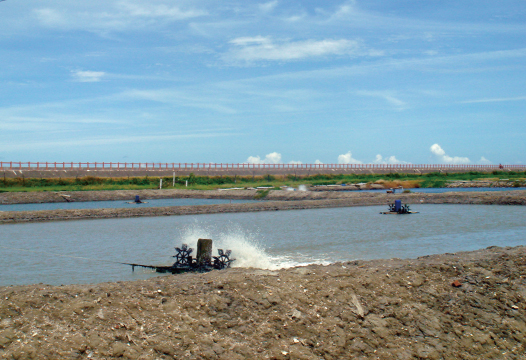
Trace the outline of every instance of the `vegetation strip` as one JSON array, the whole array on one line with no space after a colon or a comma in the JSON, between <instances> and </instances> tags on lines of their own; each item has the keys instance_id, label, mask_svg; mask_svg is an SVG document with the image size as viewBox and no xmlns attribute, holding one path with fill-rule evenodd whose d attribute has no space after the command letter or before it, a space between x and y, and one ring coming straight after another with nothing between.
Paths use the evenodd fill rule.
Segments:
<instances>
[{"instance_id":1,"label":"vegetation strip","mask_svg":"<svg viewBox=\"0 0 526 360\"><path fill-rule=\"evenodd\" d=\"M158 216L192 215L220 213L247 212L308 209L357 206L380 205L391 203L396 199L401 199L403 203L414 204L471 204L526 205L526 191L519 190L499 193L492 192L434 193L385 194L381 193L335 193L325 194L321 192L284 192L280 191L270 192L269 199L278 200L253 203L188 206L112 209L89 209L0 212L0 224L12 223L63 220L69 220ZM289 200L296 199L296 201L284 201L279 196L288 196ZM323 199L319 196L332 197ZM295 198L291 196L298 194ZM243 194L247 192L239 191ZM304 195L304 199L299 198Z\"/></svg>"},{"instance_id":2,"label":"vegetation strip","mask_svg":"<svg viewBox=\"0 0 526 360\"><path fill-rule=\"evenodd\" d=\"M27 178L22 174L15 178L4 177L0 179L0 192L13 191L44 191L121 190L153 189L158 188L162 179L163 188L174 189L199 189L208 190L220 187L266 187L297 186L301 184L312 186L360 183L371 183L382 181L387 188L398 184L406 187L420 187L424 188L437 187L445 187L449 182L461 180L471 181L476 180L488 180L498 181L505 179L511 182L511 186L526 186L526 171L500 171L486 172L470 171L468 172L437 172L421 174L417 173L361 174L318 174L305 176L287 175L239 176L199 176L192 173L186 176L168 176L160 177L154 176L132 177L104 177L88 176L72 178Z\"/></svg>"}]
</instances>

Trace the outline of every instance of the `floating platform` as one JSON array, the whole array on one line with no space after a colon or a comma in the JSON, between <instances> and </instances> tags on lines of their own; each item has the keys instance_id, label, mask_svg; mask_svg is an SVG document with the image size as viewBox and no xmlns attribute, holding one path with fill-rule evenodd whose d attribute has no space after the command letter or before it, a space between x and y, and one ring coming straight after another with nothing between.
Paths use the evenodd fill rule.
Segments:
<instances>
[{"instance_id":1,"label":"floating platform","mask_svg":"<svg viewBox=\"0 0 526 360\"><path fill-rule=\"evenodd\" d=\"M393 214L397 215L412 214L419 213L411 210L408 204L402 205L402 204L401 200L395 200L394 204L389 205L389 211L385 212L380 212L380 214Z\"/></svg>"},{"instance_id":2,"label":"floating platform","mask_svg":"<svg viewBox=\"0 0 526 360\"><path fill-rule=\"evenodd\" d=\"M390 211L388 212L380 212L380 214L389 214L400 215L411 214L415 214L420 213L415 211L410 211L403 213L398 212L394 211Z\"/></svg>"},{"instance_id":3,"label":"floating platform","mask_svg":"<svg viewBox=\"0 0 526 360\"><path fill-rule=\"evenodd\" d=\"M197 259L191 256L193 249L189 248L187 244L183 244L181 248L177 247L175 249L177 254L172 257L176 258L176 262L170 266L162 266L148 265L133 263L120 263L123 264L132 266L132 272L137 267L147 268L152 269L159 273L167 273L178 274L188 272L207 272L213 270L220 270L230 268L231 264L236 259L230 258L231 250L224 251L221 249L217 249L218 253L218 256L212 256L212 239L198 239Z\"/></svg>"}]
</instances>

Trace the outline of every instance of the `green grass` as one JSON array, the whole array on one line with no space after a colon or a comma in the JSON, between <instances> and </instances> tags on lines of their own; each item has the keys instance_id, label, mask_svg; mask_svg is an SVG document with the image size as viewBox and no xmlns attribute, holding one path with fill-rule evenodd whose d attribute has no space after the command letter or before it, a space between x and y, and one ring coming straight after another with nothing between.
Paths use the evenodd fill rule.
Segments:
<instances>
[{"instance_id":1,"label":"green grass","mask_svg":"<svg viewBox=\"0 0 526 360\"><path fill-rule=\"evenodd\" d=\"M489 179L496 180L504 178L514 182L513 186L525 186L525 172L505 172L495 171L491 173L472 172L454 173L404 174L395 173L389 174L364 174L360 175L346 174L320 174L302 177L293 175L281 176L266 175L262 176L197 176L193 174L175 177L175 187L172 177L163 177L163 189L185 189L206 190L235 187L249 187L270 186L277 190L282 186L289 186L296 187L301 184L310 185L323 185L361 183L371 183L381 179L387 182L400 181L413 181L421 187L444 187L449 181L464 180L476 180ZM102 190L125 190L158 189L160 177L138 177L104 178L89 176L90 177L49 179L39 178L10 178L0 179L0 192L43 191L79 191ZM185 186L188 180L188 187Z\"/></svg>"}]
</instances>

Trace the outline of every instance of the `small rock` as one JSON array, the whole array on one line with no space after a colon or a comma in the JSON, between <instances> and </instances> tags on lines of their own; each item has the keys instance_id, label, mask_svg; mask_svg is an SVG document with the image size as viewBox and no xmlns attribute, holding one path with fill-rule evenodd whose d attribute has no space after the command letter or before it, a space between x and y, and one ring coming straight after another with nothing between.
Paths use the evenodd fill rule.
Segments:
<instances>
[{"instance_id":1,"label":"small rock","mask_svg":"<svg viewBox=\"0 0 526 360\"><path fill-rule=\"evenodd\" d=\"M297 319L301 319L303 314L298 310L296 309L294 309L292 313L292 318L295 319L293 318Z\"/></svg>"},{"instance_id":2,"label":"small rock","mask_svg":"<svg viewBox=\"0 0 526 360\"><path fill-rule=\"evenodd\" d=\"M115 357L122 357L126 351L127 350L127 346L123 343L119 342L116 342L113 346L112 355Z\"/></svg>"},{"instance_id":3,"label":"small rock","mask_svg":"<svg viewBox=\"0 0 526 360\"><path fill-rule=\"evenodd\" d=\"M458 287L457 288L462 286L462 285L458 280L454 280L456 281L453 281L451 285L454 287Z\"/></svg>"}]
</instances>

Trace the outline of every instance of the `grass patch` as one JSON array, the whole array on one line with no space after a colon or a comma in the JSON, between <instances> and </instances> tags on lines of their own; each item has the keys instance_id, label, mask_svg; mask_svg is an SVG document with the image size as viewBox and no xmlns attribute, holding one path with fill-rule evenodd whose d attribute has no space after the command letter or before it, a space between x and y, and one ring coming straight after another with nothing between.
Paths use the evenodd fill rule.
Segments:
<instances>
[{"instance_id":1,"label":"grass patch","mask_svg":"<svg viewBox=\"0 0 526 360\"><path fill-rule=\"evenodd\" d=\"M262 199L267 197L271 189L268 189L264 190L257 190L256 195L255 194L254 199Z\"/></svg>"},{"instance_id":2,"label":"grass patch","mask_svg":"<svg viewBox=\"0 0 526 360\"><path fill-rule=\"evenodd\" d=\"M420 187L425 188L441 188L446 187L447 183L449 183L445 180L439 179L427 179L420 183Z\"/></svg>"},{"instance_id":3,"label":"grass patch","mask_svg":"<svg viewBox=\"0 0 526 360\"><path fill-rule=\"evenodd\" d=\"M392 188L445 187L448 182L459 180L496 180L502 178L507 178L517 187L524 186L525 172L509 172L497 171L486 173L472 171L464 173L453 173L437 172L426 174L410 174L402 173L380 174L317 174L309 176L273 175L251 176L198 176L191 174L187 176L163 177L163 189L184 189L207 190L234 187L259 187L266 186L278 189L282 186L296 187L301 184L309 186L366 183L374 183L381 184L386 188ZM0 179L0 192L21 191L80 191L103 190L125 190L158 189L161 177L132 177L106 178L90 176L75 178L58 178L54 179L36 178L23 178L25 177Z\"/></svg>"}]
</instances>

